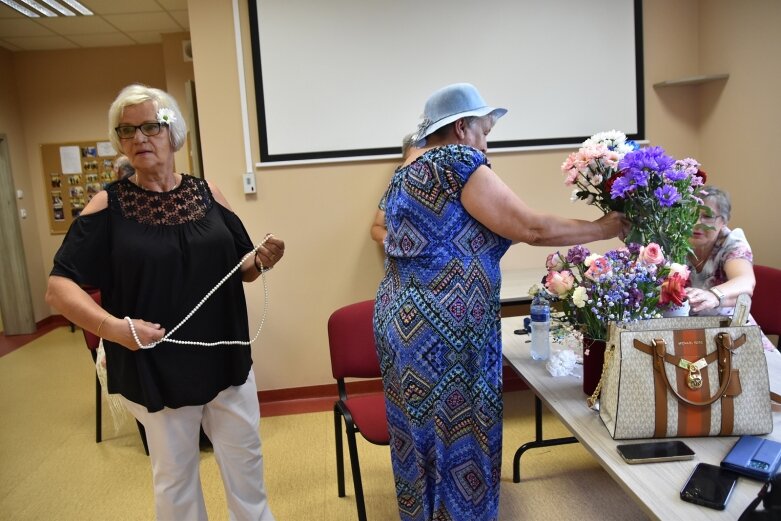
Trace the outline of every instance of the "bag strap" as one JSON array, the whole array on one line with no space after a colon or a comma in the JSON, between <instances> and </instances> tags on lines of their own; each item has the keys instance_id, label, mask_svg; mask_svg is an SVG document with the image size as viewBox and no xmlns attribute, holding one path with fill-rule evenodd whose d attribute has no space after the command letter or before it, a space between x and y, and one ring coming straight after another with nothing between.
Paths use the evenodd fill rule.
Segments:
<instances>
[{"instance_id":1,"label":"bag strap","mask_svg":"<svg viewBox=\"0 0 781 521\"><path fill-rule=\"evenodd\" d=\"M665 349L663 357L664 361L684 370L686 364L682 364L681 361L686 359L667 353ZM653 345L649 345L635 339L634 344L635 348L649 355L655 355L655 349ZM718 351L714 351L703 358L708 365L718 359Z\"/></svg>"},{"instance_id":2,"label":"bag strap","mask_svg":"<svg viewBox=\"0 0 781 521\"><path fill-rule=\"evenodd\" d=\"M752 518L751 513L755 512L757 507L761 501L765 498L771 485L771 481L767 481L763 485L758 494L746 508L737 521L748 521Z\"/></svg>"},{"instance_id":3,"label":"bag strap","mask_svg":"<svg viewBox=\"0 0 781 521\"><path fill-rule=\"evenodd\" d=\"M676 396L679 401L695 406L704 406L709 405L721 399L728 387L732 375L731 364L732 349L734 349L745 343L746 338L744 333L738 340L733 341L727 333L723 332L717 334L716 338L717 350L719 358L719 363L722 375L720 388L713 396L703 401L694 401L683 397L669 381L663 363L657 363L653 364L655 369L669 390ZM666 345L663 339L654 339L651 346L645 345L653 350L653 356L660 362L665 361L666 349ZM641 340L635 339L633 345L642 344Z\"/></svg>"}]
</instances>

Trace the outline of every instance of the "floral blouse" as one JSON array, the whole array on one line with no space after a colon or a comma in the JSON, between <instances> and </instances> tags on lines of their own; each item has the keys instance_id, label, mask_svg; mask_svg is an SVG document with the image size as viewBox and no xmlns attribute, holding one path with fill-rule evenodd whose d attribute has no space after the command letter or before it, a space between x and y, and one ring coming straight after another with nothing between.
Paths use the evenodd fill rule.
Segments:
<instances>
[{"instance_id":1,"label":"floral blouse","mask_svg":"<svg viewBox=\"0 0 781 521\"><path fill-rule=\"evenodd\" d=\"M690 266L691 272L690 278L692 286L696 288L708 289L726 282L727 278L724 267L727 261L734 259L745 259L753 264L753 254L742 229L738 228L731 230L725 226L718 237L709 257L699 273L693 266ZM733 311L730 307L728 315Z\"/></svg>"},{"instance_id":2,"label":"floral blouse","mask_svg":"<svg viewBox=\"0 0 781 521\"><path fill-rule=\"evenodd\" d=\"M742 229L738 228L731 230L724 226L709 256L699 273L693 266L689 266L691 271L690 280L692 287L704 289L708 289L721 284L728 280L725 270L725 263L732 259L744 259L753 264L753 253ZM714 314L731 316L734 312L734 307L724 307L709 310L703 310L697 315L710 315ZM775 347L763 333L763 346L766 351L775 351ZM756 325L756 321L749 315L749 324Z\"/></svg>"}]
</instances>

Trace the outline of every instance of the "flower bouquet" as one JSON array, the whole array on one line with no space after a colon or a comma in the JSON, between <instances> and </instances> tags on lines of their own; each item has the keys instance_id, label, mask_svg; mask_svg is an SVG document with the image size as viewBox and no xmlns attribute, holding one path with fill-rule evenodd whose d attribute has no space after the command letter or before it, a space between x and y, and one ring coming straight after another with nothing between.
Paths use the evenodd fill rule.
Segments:
<instances>
[{"instance_id":1,"label":"flower bouquet","mask_svg":"<svg viewBox=\"0 0 781 521\"><path fill-rule=\"evenodd\" d=\"M590 395L599 380L608 322L627 322L661 317L664 310L682 304L685 299L685 289L690 273L688 267L679 263L668 262L658 244L650 243L645 246L632 243L626 247L609 251L603 255L591 253L585 246L573 246L563 257L559 251L549 255L546 262L548 273L544 280L545 291L562 303L565 320L575 330L582 334L584 345L584 391ZM593 341L597 341L601 351L591 354Z\"/></svg>"},{"instance_id":2,"label":"flower bouquet","mask_svg":"<svg viewBox=\"0 0 781 521\"><path fill-rule=\"evenodd\" d=\"M634 142L626 140L621 132L612 131L598 134L585 141L580 149L569 156L562 166L562 170L566 175L565 184L577 185L572 200L583 200L605 212L613 210L623 211L633 226L626 239L627 243L649 244L653 242L661 246L669 259L677 263L684 263L688 254L692 251L689 242L700 212L707 210L697 192L705 180L705 174L699 169L700 165L695 159L674 160L660 147L638 148Z\"/></svg>"},{"instance_id":3,"label":"flower bouquet","mask_svg":"<svg viewBox=\"0 0 781 521\"><path fill-rule=\"evenodd\" d=\"M661 317L663 311L672 306L680 306L685 298L684 290L689 277L689 268L683 264L667 261L659 244L649 243L646 247L631 242L627 247L609 251L603 255L592 253L584 246L574 246L562 257L559 251L549 255L546 262L548 273L544 282L545 290L553 297L561 301L567 322L587 336L596 339L606 339L608 321L625 322Z\"/></svg>"},{"instance_id":4,"label":"flower bouquet","mask_svg":"<svg viewBox=\"0 0 781 521\"><path fill-rule=\"evenodd\" d=\"M623 203L611 197L610 192L619 170L619 163L627 153L637 150L638 146L634 141L628 140L622 132L611 130L611 131L599 133L584 141L580 149L576 152L571 153L561 166L562 171L566 174L565 185L574 187L571 200L582 200L589 204L594 205L606 213L612 210L623 210Z\"/></svg>"}]
</instances>

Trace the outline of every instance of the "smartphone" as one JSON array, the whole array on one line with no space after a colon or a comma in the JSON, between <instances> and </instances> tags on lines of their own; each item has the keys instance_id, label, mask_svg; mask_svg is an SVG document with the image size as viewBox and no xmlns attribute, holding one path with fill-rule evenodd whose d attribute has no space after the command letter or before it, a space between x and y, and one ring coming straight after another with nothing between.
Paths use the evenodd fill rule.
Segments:
<instances>
[{"instance_id":1,"label":"smartphone","mask_svg":"<svg viewBox=\"0 0 781 521\"><path fill-rule=\"evenodd\" d=\"M680 493L681 500L719 510L724 510L737 482L738 475L733 472L711 464L699 463L694 470Z\"/></svg>"},{"instance_id":2,"label":"smartphone","mask_svg":"<svg viewBox=\"0 0 781 521\"><path fill-rule=\"evenodd\" d=\"M618 445L617 450L625 461L630 464L659 462L692 459L694 455L694 451L683 442L678 440L669 440L665 441L648 442Z\"/></svg>"}]
</instances>

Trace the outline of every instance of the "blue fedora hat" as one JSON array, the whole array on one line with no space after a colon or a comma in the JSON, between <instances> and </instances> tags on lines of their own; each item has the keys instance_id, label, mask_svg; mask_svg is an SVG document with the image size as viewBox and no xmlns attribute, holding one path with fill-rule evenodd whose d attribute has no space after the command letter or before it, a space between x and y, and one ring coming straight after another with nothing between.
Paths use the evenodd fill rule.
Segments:
<instances>
[{"instance_id":1,"label":"blue fedora hat","mask_svg":"<svg viewBox=\"0 0 781 521\"><path fill-rule=\"evenodd\" d=\"M426 102L424 109L423 118L413 139L416 147L425 145L425 138L437 130L462 118L471 116L480 117L492 114L496 120L507 113L507 109L488 106L474 85L467 83L455 83L442 88L433 93Z\"/></svg>"}]
</instances>

